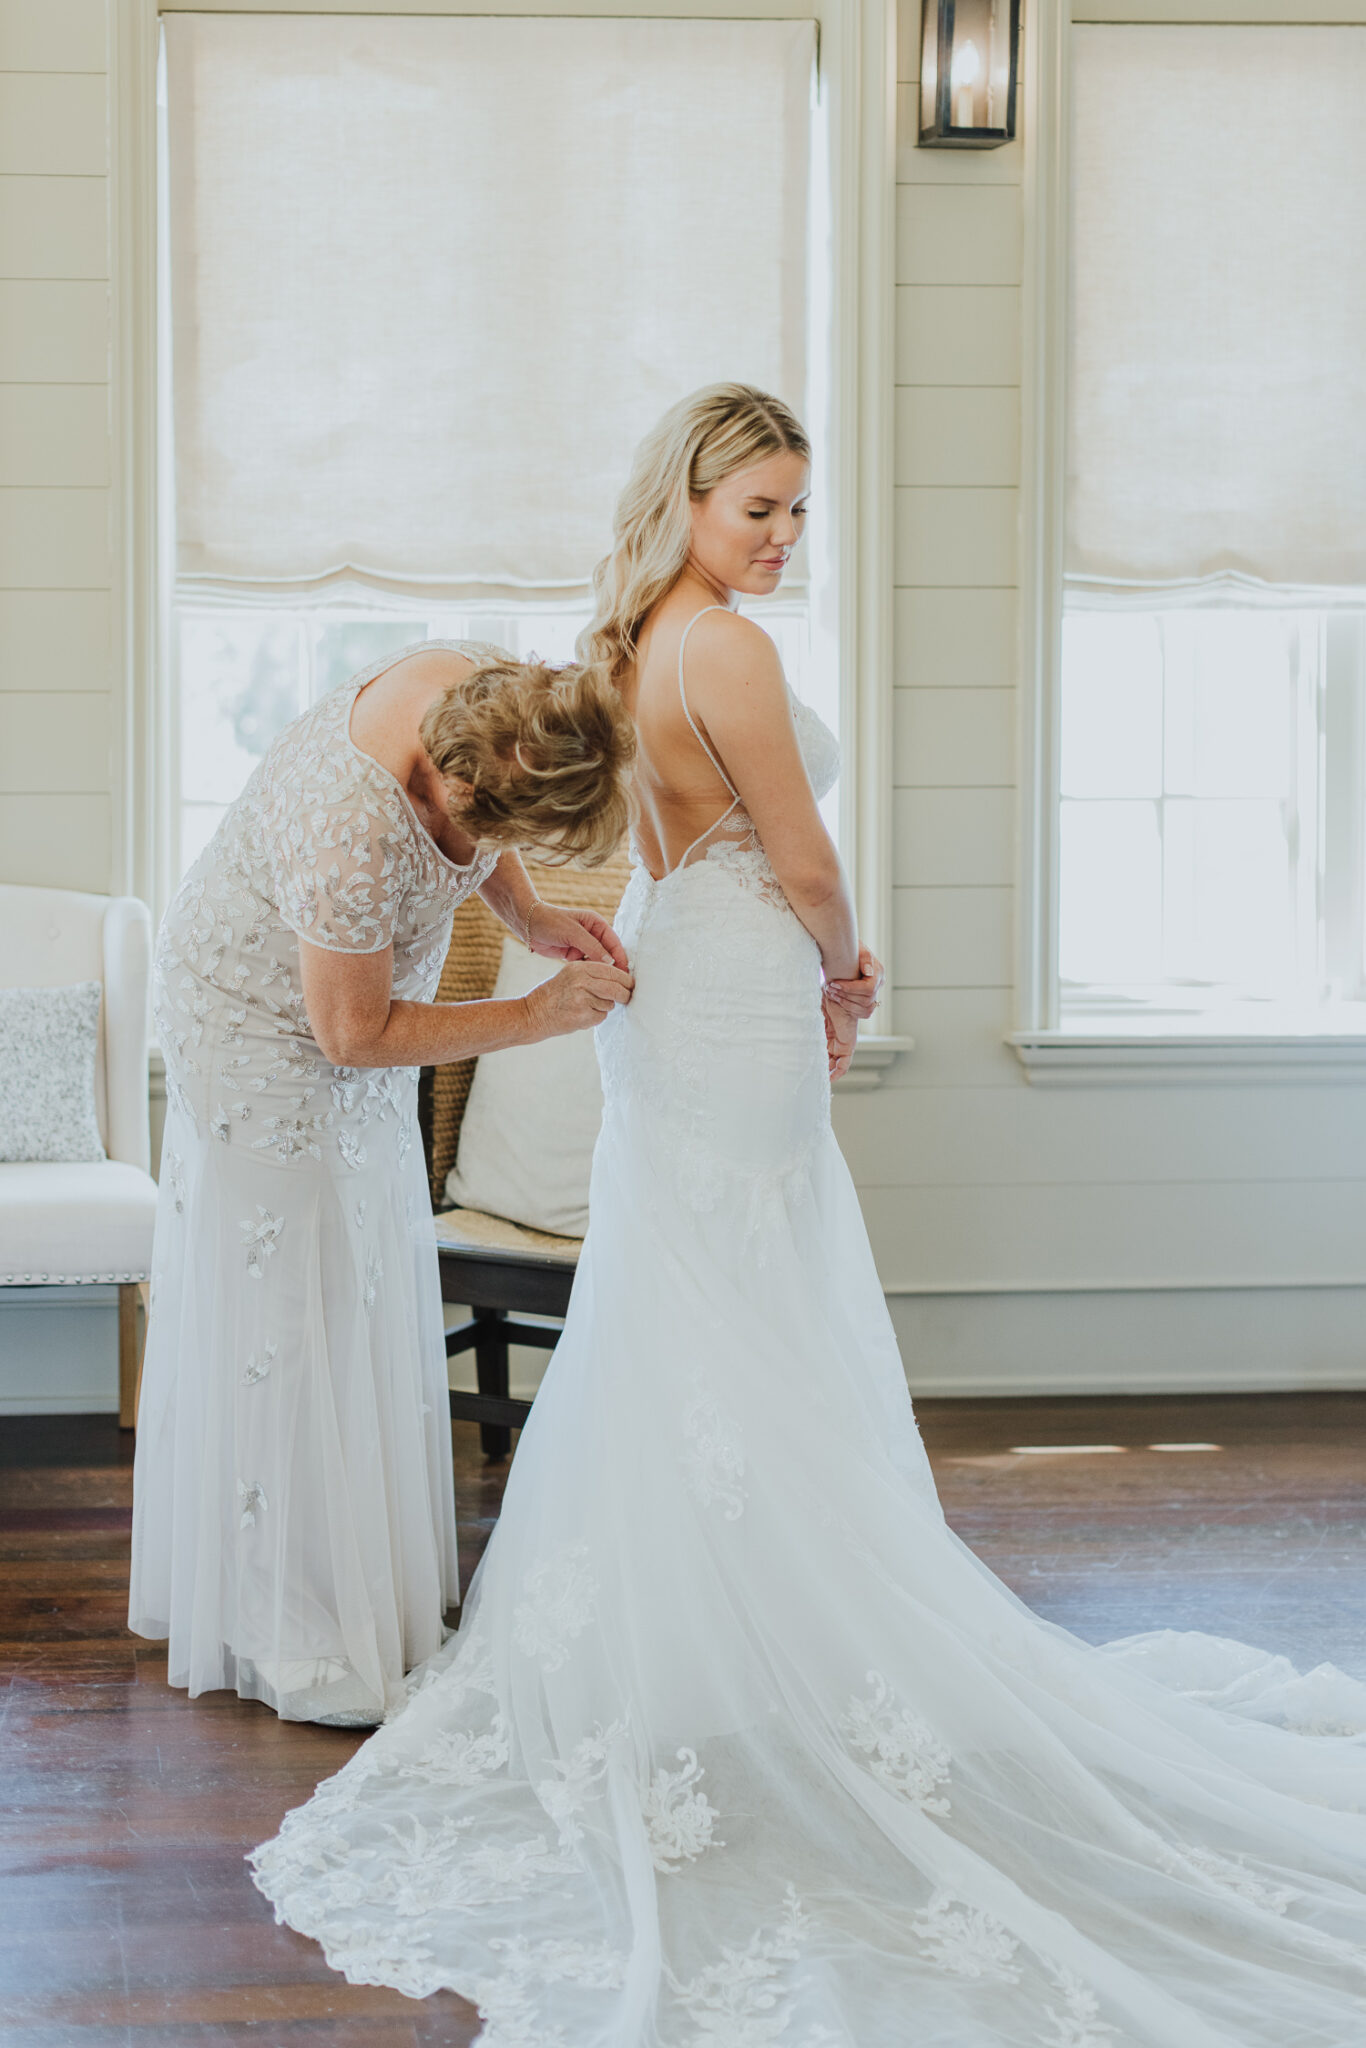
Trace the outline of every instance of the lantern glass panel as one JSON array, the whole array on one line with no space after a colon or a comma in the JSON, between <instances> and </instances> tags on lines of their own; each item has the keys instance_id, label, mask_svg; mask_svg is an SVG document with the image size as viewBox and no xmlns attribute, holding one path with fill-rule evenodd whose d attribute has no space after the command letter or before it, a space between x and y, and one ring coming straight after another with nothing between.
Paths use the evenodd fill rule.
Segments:
<instances>
[{"instance_id":1,"label":"lantern glass panel","mask_svg":"<svg viewBox=\"0 0 1366 2048\"><path fill-rule=\"evenodd\" d=\"M1010 0L954 0L949 86L949 125L951 129L1006 130L1010 76Z\"/></svg>"},{"instance_id":2,"label":"lantern glass panel","mask_svg":"<svg viewBox=\"0 0 1366 2048\"><path fill-rule=\"evenodd\" d=\"M922 15L922 48L920 72L921 90L921 110L920 125L922 133L930 133L935 129L937 118L941 8L937 0L924 0Z\"/></svg>"}]
</instances>

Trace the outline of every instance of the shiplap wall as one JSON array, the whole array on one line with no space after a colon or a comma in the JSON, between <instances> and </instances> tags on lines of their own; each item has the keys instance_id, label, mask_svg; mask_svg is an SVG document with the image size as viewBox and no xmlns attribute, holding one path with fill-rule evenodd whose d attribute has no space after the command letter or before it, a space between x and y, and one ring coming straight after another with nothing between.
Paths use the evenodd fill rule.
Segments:
<instances>
[{"instance_id":1,"label":"shiplap wall","mask_svg":"<svg viewBox=\"0 0 1366 2048\"><path fill-rule=\"evenodd\" d=\"M1351 1085L1031 1088L1003 1040L1013 1020L1012 966L1023 168L1021 142L980 154L916 148L919 3L901 0L897 222L895 1027L918 1041L875 1094L837 1098L836 1127L856 1178L913 1386L953 1392L1366 1383L1366 1090Z\"/></svg>"},{"instance_id":2,"label":"shiplap wall","mask_svg":"<svg viewBox=\"0 0 1366 2048\"><path fill-rule=\"evenodd\" d=\"M9 881L104 890L110 883L111 799L107 147L107 37L105 0L4 0L0 10L0 876Z\"/></svg>"},{"instance_id":3,"label":"shiplap wall","mask_svg":"<svg viewBox=\"0 0 1366 2048\"><path fill-rule=\"evenodd\" d=\"M896 982L888 1023L918 1041L874 1093L840 1097L836 1112L915 1387L951 1392L1366 1383L1366 1091L1348 1086L1031 1089L1002 1041L1011 1024L1022 205L1020 144L975 155L914 147L919 0L902 0L897 266L896 803ZM106 0L0 0L0 879L109 888L111 819L107 377Z\"/></svg>"}]
</instances>

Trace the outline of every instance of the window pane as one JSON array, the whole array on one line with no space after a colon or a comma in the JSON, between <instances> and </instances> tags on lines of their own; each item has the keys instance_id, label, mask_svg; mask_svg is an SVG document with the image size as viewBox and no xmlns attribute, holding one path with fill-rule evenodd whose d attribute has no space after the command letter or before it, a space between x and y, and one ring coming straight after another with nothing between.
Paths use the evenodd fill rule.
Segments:
<instances>
[{"instance_id":1,"label":"window pane","mask_svg":"<svg viewBox=\"0 0 1366 2048\"><path fill-rule=\"evenodd\" d=\"M1162 859L1157 806L1150 802L1067 802L1061 808L1062 883L1060 937L1061 978L1070 983L1149 983L1162 978Z\"/></svg>"},{"instance_id":2,"label":"window pane","mask_svg":"<svg viewBox=\"0 0 1366 2048\"><path fill-rule=\"evenodd\" d=\"M274 736L300 709L299 635L293 618L252 614L209 616L182 613L179 639L181 797L187 802L229 803L239 792Z\"/></svg>"},{"instance_id":3,"label":"window pane","mask_svg":"<svg viewBox=\"0 0 1366 2048\"><path fill-rule=\"evenodd\" d=\"M1174 979L1222 983L1265 997L1291 997L1294 962L1290 852L1280 805L1269 802L1173 801L1167 804L1164 835L1165 900L1167 908L1166 973Z\"/></svg>"},{"instance_id":4,"label":"window pane","mask_svg":"<svg viewBox=\"0 0 1366 2048\"><path fill-rule=\"evenodd\" d=\"M1162 644L1157 620L1149 615L1076 613L1064 620L1062 678L1062 792L1067 797L1156 797L1162 793Z\"/></svg>"},{"instance_id":5,"label":"window pane","mask_svg":"<svg viewBox=\"0 0 1366 2048\"><path fill-rule=\"evenodd\" d=\"M1167 793L1209 797L1284 799L1293 787L1295 626L1283 616L1267 612L1170 614L1161 624L1166 678L1166 745L1165 778Z\"/></svg>"},{"instance_id":6,"label":"window pane","mask_svg":"<svg viewBox=\"0 0 1366 2048\"><path fill-rule=\"evenodd\" d=\"M1254 999L1299 1002L1310 992L1318 953L1319 617L1246 608L1155 613L1075 613L1065 621L1062 715L1061 952L1063 980L1093 990L1087 1008L1103 1007L1107 990L1119 1007L1183 988L1205 1008ZM1115 800L1151 794L1148 806Z\"/></svg>"},{"instance_id":7,"label":"window pane","mask_svg":"<svg viewBox=\"0 0 1366 2048\"><path fill-rule=\"evenodd\" d=\"M313 694L321 696L367 666L427 638L444 636L430 633L425 618L416 619L400 616L377 619L319 619L314 626Z\"/></svg>"}]
</instances>

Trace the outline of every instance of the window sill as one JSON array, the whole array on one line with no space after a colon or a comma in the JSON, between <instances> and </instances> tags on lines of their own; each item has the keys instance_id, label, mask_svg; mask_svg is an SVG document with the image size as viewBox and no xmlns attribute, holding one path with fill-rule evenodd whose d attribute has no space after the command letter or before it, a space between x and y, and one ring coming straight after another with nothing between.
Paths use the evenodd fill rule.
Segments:
<instances>
[{"instance_id":1,"label":"window sill","mask_svg":"<svg viewBox=\"0 0 1366 2048\"><path fill-rule=\"evenodd\" d=\"M884 1073L900 1055L913 1051L915 1042L912 1037L874 1034L858 1038L849 1071L832 1085L835 1093L868 1092L880 1086Z\"/></svg>"},{"instance_id":2,"label":"window sill","mask_svg":"<svg viewBox=\"0 0 1366 2048\"><path fill-rule=\"evenodd\" d=\"M1159 1086L1366 1083L1366 1034L1340 1032L1256 1033L1129 1032L1036 1031L1011 1033L1007 1040L1033 1086L1065 1087L1154 1085Z\"/></svg>"}]
</instances>

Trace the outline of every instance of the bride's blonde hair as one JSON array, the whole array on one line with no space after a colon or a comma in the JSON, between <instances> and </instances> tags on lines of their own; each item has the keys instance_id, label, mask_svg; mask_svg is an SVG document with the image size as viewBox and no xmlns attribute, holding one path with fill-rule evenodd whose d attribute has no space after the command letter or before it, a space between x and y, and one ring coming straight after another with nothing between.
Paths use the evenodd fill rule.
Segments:
<instances>
[{"instance_id":1,"label":"bride's blonde hair","mask_svg":"<svg viewBox=\"0 0 1366 2048\"><path fill-rule=\"evenodd\" d=\"M637 633L646 616L675 583L686 565L691 539L691 502L713 490L724 478L777 453L790 452L810 459L810 442L797 418L782 401L749 384L719 383L698 390L672 407L640 443L614 515L614 545L594 570L595 616L577 640L578 659L615 682L635 658Z\"/></svg>"}]
</instances>

